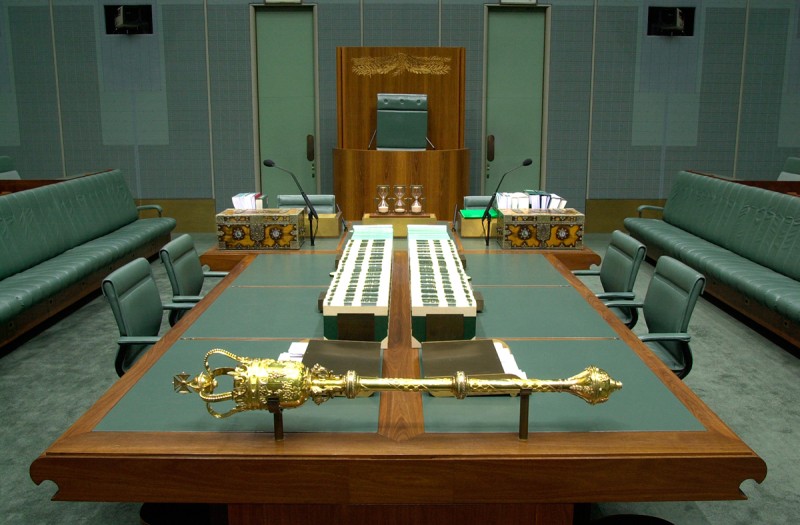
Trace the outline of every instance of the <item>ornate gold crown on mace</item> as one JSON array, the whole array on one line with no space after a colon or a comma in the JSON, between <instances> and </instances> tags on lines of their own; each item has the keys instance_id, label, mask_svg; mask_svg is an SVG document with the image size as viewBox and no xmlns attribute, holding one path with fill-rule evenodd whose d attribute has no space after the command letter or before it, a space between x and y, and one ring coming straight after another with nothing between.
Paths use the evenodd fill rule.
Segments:
<instances>
[{"instance_id":1,"label":"ornate gold crown on mace","mask_svg":"<svg viewBox=\"0 0 800 525\"><path fill-rule=\"evenodd\" d=\"M381 391L427 392L454 396L459 399L472 395L502 394L515 395L523 393L565 392L576 396L593 405L605 402L613 392L622 388L621 382L614 380L603 370L593 366L567 379L555 380L508 378L485 379L469 377L460 371L451 377L431 378L388 378L360 377L352 370L343 375L335 375L319 365L309 368L299 362L241 357L222 349L211 349L204 358L204 371L191 380L186 373L176 375L173 380L174 391L181 393L196 392L205 403L208 411L215 418L224 418L247 410L269 410L295 408L303 404L310 398L318 405L334 397L354 398ZM216 354L224 355L237 362L237 366L211 369L208 358ZM232 391L215 393L219 385L216 378L223 375L233 377ZM212 404L231 400L237 406L222 414L212 408Z\"/></svg>"}]
</instances>

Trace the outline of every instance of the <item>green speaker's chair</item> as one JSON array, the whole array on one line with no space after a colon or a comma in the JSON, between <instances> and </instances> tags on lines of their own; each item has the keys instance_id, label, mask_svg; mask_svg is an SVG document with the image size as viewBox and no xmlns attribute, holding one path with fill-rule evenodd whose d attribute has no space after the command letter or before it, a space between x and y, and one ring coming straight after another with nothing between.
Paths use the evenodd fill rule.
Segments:
<instances>
[{"instance_id":1,"label":"green speaker's chair","mask_svg":"<svg viewBox=\"0 0 800 525\"><path fill-rule=\"evenodd\" d=\"M377 125L375 134L376 140L376 150L426 150L429 143L427 137L428 119L427 94L401 94L379 93L377 97Z\"/></svg>"},{"instance_id":2,"label":"green speaker's chair","mask_svg":"<svg viewBox=\"0 0 800 525\"><path fill-rule=\"evenodd\" d=\"M658 259L653 277L650 283L643 303L620 301L608 302L609 306L641 307L649 333L639 337L681 380L687 376L693 365L692 351L689 345L690 337L687 332L690 319L697 301L705 286L705 277L690 267L668 256L663 256Z\"/></svg>"},{"instance_id":3,"label":"green speaker's chair","mask_svg":"<svg viewBox=\"0 0 800 525\"><path fill-rule=\"evenodd\" d=\"M597 294L598 298L605 302L616 300L633 300L635 297L633 289L641 264L645 257L646 249L645 245L632 237L616 229L612 235L599 269L581 270L572 271L576 276L599 276L604 292ZM610 309L631 329L638 321L638 308L626 307L614 307Z\"/></svg>"},{"instance_id":4,"label":"green speaker's chair","mask_svg":"<svg viewBox=\"0 0 800 525\"><path fill-rule=\"evenodd\" d=\"M191 308L194 303L172 303L162 304L158 289L147 260L139 257L109 274L102 282L102 291L109 303L119 329L120 336L117 342L119 346L115 361L116 373L121 377L142 353L159 340L158 336L164 310L183 310Z\"/></svg>"},{"instance_id":5,"label":"green speaker's chair","mask_svg":"<svg viewBox=\"0 0 800 525\"><path fill-rule=\"evenodd\" d=\"M187 234L183 234L172 240L160 249L160 258L165 267L172 290L173 296L172 301L176 303L196 303L202 298L201 293L204 284L205 278L223 278L228 272L211 271L202 266L191 237ZM175 324L185 312L185 310L171 310L170 315L170 325Z\"/></svg>"}]
</instances>

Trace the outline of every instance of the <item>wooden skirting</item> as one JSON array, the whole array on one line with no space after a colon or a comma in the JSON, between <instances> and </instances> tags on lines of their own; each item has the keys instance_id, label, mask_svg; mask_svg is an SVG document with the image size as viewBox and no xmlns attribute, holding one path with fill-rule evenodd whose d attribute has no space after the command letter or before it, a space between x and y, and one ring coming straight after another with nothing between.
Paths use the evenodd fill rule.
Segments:
<instances>
[{"instance_id":1,"label":"wooden skirting","mask_svg":"<svg viewBox=\"0 0 800 525\"><path fill-rule=\"evenodd\" d=\"M216 212L216 204L214 199L137 199L137 205L150 204L159 204L163 209L163 216L176 218L177 224L173 233L196 232L216 232L215 218ZM155 211L144 211L141 216L145 218L149 214L155 215Z\"/></svg>"},{"instance_id":2,"label":"wooden skirting","mask_svg":"<svg viewBox=\"0 0 800 525\"><path fill-rule=\"evenodd\" d=\"M626 217L637 217L637 208L641 205L649 205L664 206L665 200L661 199L593 199L586 201L585 223L584 230L585 233L609 233L618 229L624 231L624 227L623 222Z\"/></svg>"}]
</instances>

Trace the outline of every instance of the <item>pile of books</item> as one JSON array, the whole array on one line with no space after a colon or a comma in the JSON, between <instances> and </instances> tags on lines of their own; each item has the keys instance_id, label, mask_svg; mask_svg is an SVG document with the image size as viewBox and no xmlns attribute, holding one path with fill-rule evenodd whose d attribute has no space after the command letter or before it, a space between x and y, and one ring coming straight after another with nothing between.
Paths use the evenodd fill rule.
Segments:
<instances>
[{"instance_id":1,"label":"pile of books","mask_svg":"<svg viewBox=\"0 0 800 525\"><path fill-rule=\"evenodd\" d=\"M244 192L233 196L232 199L233 207L236 209L263 209L268 208L268 196L253 192Z\"/></svg>"},{"instance_id":2,"label":"pile of books","mask_svg":"<svg viewBox=\"0 0 800 525\"><path fill-rule=\"evenodd\" d=\"M568 201L556 194L540 190L526 190L523 192L498 192L496 195L496 207L499 209L564 209Z\"/></svg>"}]
</instances>

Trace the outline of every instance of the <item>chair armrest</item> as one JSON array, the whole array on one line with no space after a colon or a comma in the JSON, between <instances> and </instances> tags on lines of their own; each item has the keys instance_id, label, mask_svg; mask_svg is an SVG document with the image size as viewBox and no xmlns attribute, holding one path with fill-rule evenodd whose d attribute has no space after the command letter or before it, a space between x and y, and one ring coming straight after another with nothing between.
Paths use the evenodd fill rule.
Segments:
<instances>
[{"instance_id":1,"label":"chair armrest","mask_svg":"<svg viewBox=\"0 0 800 525\"><path fill-rule=\"evenodd\" d=\"M644 334L639 337L641 341L645 342L650 341L674 341L689 342L691 338L688 333L651 333L647 334Z\"/></svg>"},{"instance_id":2,"label":"chair armrest","mask_svg":"<svg viewBox=\"0 0 800 525\"><path fill-rule=\"evenodd\" d=\"M204 297L200 296L173 296L172 301L174 303L197 303Z\"/></svg>"},{"instance_id":3,"label":"chair armrest","mask_svg":"<svg viewBox=\"0 0 800 525\"><path fill-rule=\"evenodd\" d=\"M643 302L628 300L616 300L612 301L603 302L605 306L610 308L615 307L642 308L645 304Z\"/></svg>"},{"instance_id":4,"label":"chair armrest","mask_svg":"<svg viewBox=\"0 0 800 525\"><path fill-rule=\"evenodd\" d=\"M604 301L617 300L626 300L631 301L635 299L635 292L604 292L602 293L597 293L596 297Z\"/></svg>"},{"instance_id":5,"label":"chair armrest","mask_svg":"<svg viewBox=\"0 0 800 525\"><path fill-rule=\"evenodd\" d=\"M154 344L159 341L160 337L156 336L124 336L118 338L117 343L121 345L126 344Z\"/></svg>"},{"instance_id":6,"label":"chair armrest","mask_svg":"<svg viewBox=\"0 0 800 525\"><path fill-rule=\"evenodd\" d=\"M137 210L139 211L146 210L156 210L160 218L162 215L163 210L161 206L157 204L150 204L146 205L141 205L137 206Z\"/></svg>"},{"instance_id":7,"label":"chair armrest","mask_svg":"<svg viewBox=\"0 0 800 525\"><path fill-rule=\"evenodd\" d=\"M642 212L647 210L654 211L662 211L665 209L664 208L660 206L648 205L640 205L637 209L638 216L641 218L642 216Z\"/></svg>"},{"instance_id":8,"label":"chair armrest","mask_svg":"<svg viewBox=\"0 0 800 525\"><path fill-rule=\"evenodd\" d=\"M204 277L215 278L223 278L228 275L228 272L224 271L203 271Z\"/></svg>"},{"instance_id":9,"label":"chair armrest","mask_svg":"<svg viewBox=\"0 0 800 525\"><path fill-rule=\"evenodd\" d=\"M169 302L171 303L166 303L162 305L163 309L168 311L179 310L189 310L197 303L193 302ZM178 296L181 297L191 297L189 296Z\"/></svg>"},{"instance_id":10,"label":"chair armrest","mask_svg":"<svg viewBox=\"0 0 800 525\"><path fill-rule=\"evenodd\" d=\"M598 269L585 269L581 270L572 270L573 275L580 276L595 276L600 275L600 270Z\"/></svg>"}]
</instances>

